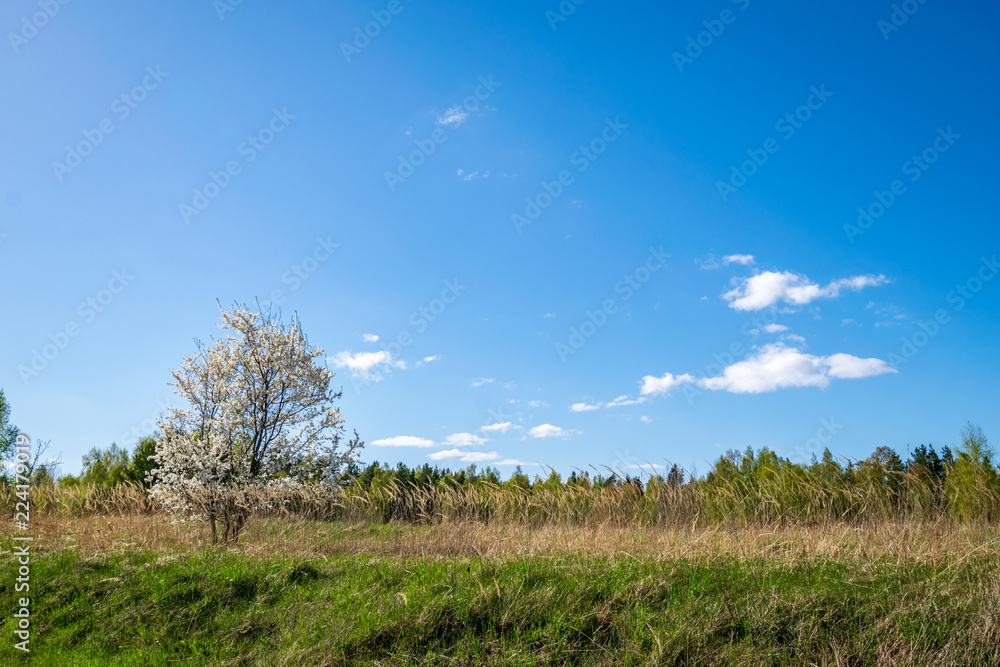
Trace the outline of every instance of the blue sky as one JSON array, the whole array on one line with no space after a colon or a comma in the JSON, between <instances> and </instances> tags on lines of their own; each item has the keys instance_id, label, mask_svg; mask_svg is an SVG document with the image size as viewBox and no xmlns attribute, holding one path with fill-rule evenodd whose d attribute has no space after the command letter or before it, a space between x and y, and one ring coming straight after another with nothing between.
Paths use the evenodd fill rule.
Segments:
<instances>
[{"instance_id":1,"label":"blue sky","mask_svg":"<svg viewBox=\"0 0 1000 667\"><path fill-rule=\"evenodd\" d=\"M825 445L841 456L865 457L878 445L953 444L967 419L998 435L1000 286L993 260L1000 251L995 192L998 173L997 6L986 2L864 3L700 2L678 7L657 3L555 2L304 2L288 5L181 0L167 4L9 0L0 11L0 84L4 93L0 131L0 276L10 321L0 334L0 381L19 427L63 454L65 472L75 472L90 447L133 443L172 398L168 371L216 331L217 303L275 301L287 316L295 311L336 372L346 424L369 443L363 458L447 465L545 463L566 474L574 467L679 463L703 473L725 449L767 446L798 461Z\"/></svg>"}]
</instances>

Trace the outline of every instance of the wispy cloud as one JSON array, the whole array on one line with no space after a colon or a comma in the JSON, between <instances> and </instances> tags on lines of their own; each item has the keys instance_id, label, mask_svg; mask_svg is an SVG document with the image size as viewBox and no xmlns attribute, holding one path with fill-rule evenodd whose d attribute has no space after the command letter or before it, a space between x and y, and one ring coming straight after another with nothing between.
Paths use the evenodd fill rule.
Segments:
<instances>
[{"instance_id":1,"label":"wispy cloud","mask_svg":"<svg viewBox=\"0 0 1000 667\"><path fill-rule=\"evenodd\" d=\"M543 424L532 428L528 431L525 437L529 437L538 439L553 438L568 438L578 432L569 430L549 424Z\"/></svg>"},{"instance_id":2,"label":"wispy cloud","mask_svg":"<svg viewBox=\"0 0 1000 667\"><path fill-rule=\"evenodd\" d=\"M427 356L422 359L417 361L415 365L419 367L441 359L441 355L434 355L430 356Z\"/></svg>"},{"instance_id":3,"label":"wispy cloud","mask_svg":"<svg viewBox=\"0 0 1000 667\"><path fill-rule=\"evenodd\" d=\"M435 442L430 440L412 436L395 436L395 437L378 440L371 443L371 446L394 447L417 447L426 448L435 446Z\"/></svg>"},{"instance_id":4,"label":"wispy cloud","mask_svg":"<svg viewBox=\"0 0 1000 667\"><path fill-rule=\"evenodd\" d=\"M481 427L480 430L484 432L494 432L503 434L512 429L521 429L521 426L515 425L509 422L499 423Z\"/></svg>"},{"instance_id":5,"label":"wispy cloud","mask_svg":"<svg viewBox=\"0 0 1000 667\"><path fill-rule=\"evenodd\" d=\"M468 451L457 449L438 451L428 455L429 459L437 461L448 460L454 460L466 463L475 463L490 462L499 458L498 452L484 452Z\"/></svg>"},{"instance_id":6,"label":"wispy cloud","mask_svg":"<svg viewBox=\"0 0 1000 667\"><path fill-rule=\"evenodd\" d=\"M362 336L363 341L371 343L377 342L379 340L379 336L374 334L367 334L367 333Z\"/></svg>"},{"instance_id":7,"label":"wispy cloud","mask_svg":"<svg viewBox=\"0 0 1000 667\"><path fill-rule=\"evenodd\" d=\"M469 116L468 112L464 111L462 107L457 105L446 110L443 114L438 116L437 123L440 126L457 127L465 123Z\"/></svg>"},{"instance_id":8,"label":"wispy cloud","mask_svg":"<svg viewBox=\"0 0 1000 667\"><path fill-rule=\"evenodd\" d=\"M483 446L489 439L469 433L463 433L450 434L441 445L453 447L470 447Z\"/></svg>"},{"instance_id":9,"label":"wispy cloud","mask_svg":"<svg viewBox=\"0 0 1000 667\"><path fill-rule=\"evenodd\" d=\"M745 254L733 254L724 256L721 261L717 260L711 252L706 257L695 260L695 263L703 270L717 270L723 266L727 266L733 264L738 264L746 266L751 266L756 264L755 259L753 255Z\"/></svg>"},{"instance_id":10,"label":"wispy cloud","mask_svg":"<svg viewBox=\"0 0 1000 667\"><path fill-rule=\"evenodd\" d=\"M601 403L595 404L577 403L570 406L569 411L577 413L583 412L594 411L600 409Z\"/></svg>"},{"instance_id":11,"label":"wispy cloud","mask_svg":"<svg viewBox=\"0 0 1000 667\"><path fill-rule=\"evenodd\" d=\"M481 378L472 380L470 383L473 388L477 388L494 382L496 380L493 378Z\"/></svg>"},{"instance_id":12,"label":"wispy cloud","mask_svg":"<svg viewBox=\"0 0 1000 667\"><path fill-rule=\"evenodd\" d=\"M639 470L643 470L648 472L652 470L661 470L666 469L666 465L651 463L647 463L643 464L630 464L625 466L625 469Z\"/></svg>"},{"instance_id":13,"label":"wispy cloud","mask_svg":"<svg viewBox=\"0 0 1000 667\"><path fill-rule=\"evenodd\" d=\"M753 255L745 254L734 254L723 257L723 264L727 265L734 264L739 264L745 266L751 266L756 263Z\"/></svg>"},{"instance_id":14,"label":"wispy cloud","mask_svg":"<svg viewBox=\"0 0 1000 667\"><path fill-rule=\"evenodd\" d=\"M606 407L615 407L636 405L646 402L647 398L640 397L636 399L632 399L627 395L622 395L608 403Z\"/></svg>"},{"instance_id":15,"label":"wispy cloud","mask_svg":"<svg viewBox=\"0 0 1000 667\"><path fill-rule=\"evenodd\" d=\"M457 169L457 175L465 182L478 179L488 179L491 171L487 170L481 174L478 170L468 173L461 169Z\"/></svg>"},{"instance_id":16,"label":"wispy cloud","mask_svg":"<svg viewBox=\"0 0 1000 667\"><path fill-rule=\"evenodd\" d=\"M329 359L336 367L347 367L354 377L363 378L367 380L379 381L383 378L380 372L393 368L406 369L406 362L394 360L390 352L384 350L376 352L362 352L354 354L348 351L342 351L334 357Z\"/></svg>"},{"instance_id":17,"label":"wispy cloud","mask_svg":"<svg viewBox=\"0 0 1000 667\"><path fill-rule=\"evenodd\" d=\"M510 458L493 462L492 465L499 466L522 466L537 465L533 462L527 462L516 459L511 459Z\"/></svg>"}]
</instances>

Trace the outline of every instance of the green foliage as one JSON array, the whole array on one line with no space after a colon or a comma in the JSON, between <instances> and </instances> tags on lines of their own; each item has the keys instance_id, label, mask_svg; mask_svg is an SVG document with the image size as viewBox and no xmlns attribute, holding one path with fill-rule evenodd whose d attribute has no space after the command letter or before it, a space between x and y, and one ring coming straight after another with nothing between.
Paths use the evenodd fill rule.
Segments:
<instances>
[{"instance_id":1,"label":"green foliage","mask_svg":"<svg viewBox=\"0 0 1000 667\"><path fill-rule=\"evenodd\" d=\"M0 464L13 460L16 446L16 441L19 429L10 422L11 407L4 394L2 389L0 389ZM5 479L9 478L6 468L0 469L0 479Z\"/></svg>"},{"instance_id":2,"label":"green foliage","mask_svg":"<svg viewBox=\"0 0 1000 667\"><path fill-rule=\"evenodd\" d=\"M107 449L93 448L83 456L83 467L80 478L83 483L101 485L113 485L126 481L126 474L130 461L129 452L113 443Z\"/></svg>"},{"instance_id":3,"label":"green foliage","mask_svg":"<svg viewBox=\"0 0 1000 667\"><path fill-rule=\"evenodd\" d=\"M980 427L969 423L962 431L962 441L957 450L958 454L953 463L948 467L945 487L951 514L961 520L980 520L991 521L1000 518L995 502L1000 492L997 472L993 465L994 453L985 435Z\"/></svg>"},{"instance_id":4,"label":"green foliage","mask_svg":"<svg viewBox=\"0 0 1000 667\"><path fill-rule=\"evenodd\" d=\"M276 511L313 518L420 523L452 521L588 524L690 525L694 522L729 525L855 521L860 522L951 518L960 521L1000 521L1000 482L993 451L981 429L970 425L964 429L956 457L947 446L939 454L932 445L916 446L905 463L892 448L879 447L865 460L838 462L829 450L808 464L794 463L769 449L730 451L716 461L706 477L689 476L676 465L661 474L638 479L613 472L606 477L575 470L565 480L555 471L531 478L518 466L505 481L494 467L453 470L425 464L419 467L374 462L362 468L353 463L345 468L349 478L341 493L331 493L328 486L315 484L269 501ZM63 477L46 507L102 507L104 492L131 482L145 512L149 500L142 487L154 463L150 458L157 448L154 438L144 438L131 454L115 445L86 454L82 475ZM39 465L34 482L47 485L55 471ZM0 483L0 503L13 508L12 491Z\"/></svg>"},{"instance_id":5,"label":"green foliage","mask_svg":"<svg viewBox=\"0 0 1000 667\"><path fill-rule=\"evenodd\" d=\"M894 520L910 517L934 519L949 515L960 520L1000 518L1000 487L991 452L980 429L968 426L956 460L946 446L940 456L933 446L920 445L905 462L894 449L880 445L867 459L840 463L828 449L807 465L794 463L769 449L730 451L718 459L704 479L688 478L679 466L672 466L665 476L655 475L644 480L612 473L607 477L573 473L565 481L553 470L547 477L531 480L518 466L505 482L494 470L477 471L474 465L458 472L426 466L414 470L401 463L394 468L376 462L361 470L347 491L375 506L374 519L432 521L442 518L484 520L517 517L530 522L612 520L616 522L671 523L683 515L724 523L769 523L789 521Z\"/></svg>"},{"instance_id":6,"label":"green foliage","mask_svg":"<svg viewBox=\"0 0 1000 667\"><path fill-rule=\"evenodd\" d=\"M156 438L148 436L139 441L132 454L113 443L107 449L93 448L83 458L83 468L79 477L68 476L61 478L60 483L66 486L72 486L79 483L106 486L114 486L125 482L141 485L148 488L147 475L157 464L151 458L156 448Z\"/></svg>"},{"instance_id":7,"label":"green foliage","mask_svg":"<svg viewBox=\"0 0 1000 667\"><path fill-rule=\"evenodd\" d=\"M549 553L545 557L400 559L333 553L315 560L215 550L174 555L135 551L86 558L73 551L47 550L32 557L32 581L46 582L32 593L33 634L30 657L13 649L15 623L7 622L0 633L0 663L10 665L374 665L882 665L1000 665L1000 644L995 626L996 604L997 570L990 558L974 554L934 565L893 557L785 560L772 557L675 559L625 557L609 559ZM0 606L17 609L13 577L0 583Z\"/></svg>"},{"instance_id":8,"label":"green foliage","mask_svg":"<svg viewBox=\"0 0 1000 667\"><path fill-rule=\"evenodd\" d=\"M517 465L508 481L505 484L526 491L530 489L531 485L530 481L527 475L524 474L520 465Z\"/></svg>"},{"instance_id":9,"label":"green foliage","mask_svg":"<svg viewBox=\"0 0 1000 667\"><path fill-rule=\"evenodd\" d=\"M156 468L156 462L150 458L155 453L156 445L156 437L148 436L139 441L135 448L129 466L126 470L124 476L126 481L142 485L148 488L149 484L147 478L150 472Z\"/></svg>"}]
</instances>

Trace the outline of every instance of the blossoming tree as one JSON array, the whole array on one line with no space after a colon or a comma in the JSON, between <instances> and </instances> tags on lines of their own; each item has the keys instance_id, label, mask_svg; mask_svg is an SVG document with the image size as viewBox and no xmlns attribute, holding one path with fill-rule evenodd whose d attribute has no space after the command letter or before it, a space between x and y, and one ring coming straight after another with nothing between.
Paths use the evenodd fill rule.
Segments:
<instances>
[{"instance_id":1,"label":"blossoming tree","mask_svg":"<svg viewBox=\"0 0 1000 667\"><path fill-rule=\"evenodd\" d=\"M160 421L160 434L153 458L157 465L148 478L152 485L150 493L169 510L186 518L208 520L213 542L218 542L217 523L222 522L222 542L236 541L248 515L274 493L309 481L336 484L341 471L356 458L363 443L357 438L343 442L343 418L333 403L343 395L329 388L334 374L317 362L324 350L310 345L296 317L286 326L278 316L251 311L245 306L222 309L220 328L228 333L209 347L196 340L198 353L188 356L172 374L177 393L188 402L189 408L172 408Z\"/></svg>"}]
</instances>

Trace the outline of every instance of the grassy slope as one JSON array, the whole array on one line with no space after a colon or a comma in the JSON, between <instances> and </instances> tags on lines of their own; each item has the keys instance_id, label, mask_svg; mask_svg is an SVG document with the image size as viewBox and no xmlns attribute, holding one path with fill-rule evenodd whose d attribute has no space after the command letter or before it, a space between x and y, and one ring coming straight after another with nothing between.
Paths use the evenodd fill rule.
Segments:
<instances>
[{"instance_id":1,"label":"grassy slope","mask_svg":"<svg viewBox=\"0 0 1000 667\"><path fill-rule=\"evenodd\" d=\"M35 633L31 665L286 664L722 664L1000 664L1000 586L995 565L973 556L938 568L904 560L740 559L664 560L626 556L613 559L575 556L483 559L391 559L352 554L305 560L211 550L177 558L150 553L84 559L71 549L34 556L31 580L41 585L33 597ZM0 664L21 663L8 620L0 637ZM0 606L13 609L13 576L0 577Z\"/></svg>"}]
</instances>

